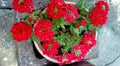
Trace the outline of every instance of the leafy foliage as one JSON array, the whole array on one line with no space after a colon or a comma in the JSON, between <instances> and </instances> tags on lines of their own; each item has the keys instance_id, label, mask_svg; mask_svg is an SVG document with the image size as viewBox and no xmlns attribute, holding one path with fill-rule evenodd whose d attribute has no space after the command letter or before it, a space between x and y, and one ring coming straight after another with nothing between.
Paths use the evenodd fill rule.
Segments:
<instances>
[{"instance_id":1,"label":"leafy foliage","mask_svg":"<svg viewBox=\"0 0 120 66\"><path fill-rule=\"evenodd\" d=\"M31 40L35 41L37 44L40 44L40 40L36 37L35 36L33 33L31 36Z\"/></svg>"}]
</instances>

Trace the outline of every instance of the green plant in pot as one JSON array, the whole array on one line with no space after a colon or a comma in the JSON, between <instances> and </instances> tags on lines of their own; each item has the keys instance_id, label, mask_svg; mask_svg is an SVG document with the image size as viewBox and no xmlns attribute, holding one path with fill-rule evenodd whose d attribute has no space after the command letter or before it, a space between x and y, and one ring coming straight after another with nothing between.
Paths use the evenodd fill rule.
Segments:
<instances>
[{"instance_id":1,"label":"green plant in pot","mask_svg":"<svg viewBox=\"0 0 120 66\"><path fill-rule=\"evenodd\" d=\"M32 0L13 0L12 4L15 11L16 11L21 14L26 14L23 20L17 21L14 23L10 31L10 33L14 40L19 42L24 41L26 41L30 40L34 42L35 46L41 55L47 59L53 62L61 64L69 64L75 62L79 62L83 59L85 58L85 57L94 46L96 46L97 41L96 40L97 32L96 34L96 29L97 29L103 26L106 22L109 9L108 4L104 1L99 1L94 4L96 5L92 5L88 3L93 0L80 0L78 3L61 0L50 0L50 1L45 9L42 11L39 9L34 9L34 5Z\"/></svg>"}]
</instances>

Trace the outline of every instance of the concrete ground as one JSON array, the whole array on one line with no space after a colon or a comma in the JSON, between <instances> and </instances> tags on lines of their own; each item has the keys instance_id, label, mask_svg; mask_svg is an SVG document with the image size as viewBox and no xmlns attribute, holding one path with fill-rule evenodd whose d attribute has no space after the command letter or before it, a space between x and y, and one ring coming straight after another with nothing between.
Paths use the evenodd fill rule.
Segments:
<instances>
[{"instance_id":1,"label":"concrete ground","mask_svg":"<svg viewBox=\"0 0 120 66\"><path fill-rule=\"evenodd\" d=\"M90 63L91 61L91 63L96 65L97 66L120 66L120 0L105 0L109 3L110 11L108 17L108 19L107 24L102 27L102 29L97 32L99 32L98 36L98 40L97 41L99 45L99 56L98 58L89 60ZM17 63L15 42L7 37L7 35L9 32L10 28L14 22L14 13L13 9L10 8L12 8L11 5L12 0L0 0L0 66L18 66ZM44 8L46 4L49 1L47 0L34 0L36 1L40 1L43 3L40 5L42 9L43 8ZM79 1L77 0L70 0L73 1Z\"/></svg>"}]
</instances>

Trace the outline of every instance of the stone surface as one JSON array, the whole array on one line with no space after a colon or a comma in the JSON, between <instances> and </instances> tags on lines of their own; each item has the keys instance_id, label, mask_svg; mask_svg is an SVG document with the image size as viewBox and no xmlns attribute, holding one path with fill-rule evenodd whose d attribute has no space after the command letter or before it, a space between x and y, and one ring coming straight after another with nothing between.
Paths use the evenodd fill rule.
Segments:
<instances>
[{"instance_id":1,"label":"stone surface","mask_svg":"<svg viewBox=\"0 0 120 66\"><path fill-rule=\"evenodd\" d=\"M36 0L34 1L35 7L36 8L44 9L49 1L50 0Z\"/></svg>"},{"instance_id":2,"label":"stone surface","mask_svg":"<svg viewBox=\"0 0 120 66\"><path fill-rule=\"evenodd\" d=\"M0 8L12 8L11 4L12 0L0 0Z\"/></svg>"},{"instance_id":3,"label":"stone surface","mask_svg":"<svg viewBox=\"0 0 120 66\"><path fill-rule=\"evenodd\" d=\"M10 28L14 21L14 17L13 14L14 16L13 10L9 10L3 9L1 10L0 8L0 66L9 66L7 65L12 66L17 66L17 61L16 52L16 48L14 43L10 38L9 40L8 35Z\"/></svg>"},{"instance_id":4,"label":"stone surface","mask_svg":"<svg viewBox=\"0 0 120 66\"><path fill-rule=\"evenodd\" d=\"M47 64L49 62L47 60L43 58L44 59L40 59L36 58L35 53L33 50L33 44L30 42L31 43L27 42L22 42L18 44L17 45L17 51L18 61L18 65L21 66L43 66ZM40 54L39 53L39 55L40 55Z\"/></svg>"}]
</instances>

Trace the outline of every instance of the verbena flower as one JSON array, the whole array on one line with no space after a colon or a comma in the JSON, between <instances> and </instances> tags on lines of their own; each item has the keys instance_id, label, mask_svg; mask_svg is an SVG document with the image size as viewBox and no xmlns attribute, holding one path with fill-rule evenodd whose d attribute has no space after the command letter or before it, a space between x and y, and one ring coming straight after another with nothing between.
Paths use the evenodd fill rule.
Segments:
<instances>
[{"instance_id":1,"label":"verbena flower","mask_svg":"<svg viewBox=\"0 0 120 66\"><path fill-rule=\"evenodd\" d=\"M94 36L92 32L88 32L90 33L84 33L83 38L81 38L81 44L83 44L88 45L86 44L91 45L95 45L96 43L95 37Z\"/></svg>"},{"instance_id":2,"label":"verbena flower","mask_svg":"<svg viewBox=\"0 0 120 66\"><path fill-rule=\"evenodd\" d=\"M86 20L82 20L81 22L76 24L77 27L84 26L86 26L87 23Z\"/></svg>"},{"instance_id":3,"label":"verbena flower","mask_svg":"<svg viewBox=\"0 0 120 66\"><path fill-rule=\"evenodd\" d=\"M108 2L102 1L97 1L99 2L95 3L95 8L102 9L102 11L106 12L106 14L108 14L109 8L108 4L106 3Z\"/></svg>"},{"instance_id":4,"label":"verbena flower","mask_svg":"<svg viewBox=\"0 0 120 66\"><path fill-rule=\"evenodd\" d=\"M15 11L17 11L21 13L26 12L30 12L32 10L33 6L34 5L32 0L13 0L12 5Z\"/></svg>"},{"instance_id":5,"label":"verbena flower","mask_svg":"<svg viewBox=\"0 0 120 66\"><path fill-rule=\"evenodd\" d=\"M47 10L46 10L48 14L49 19L50 18L54 18L52 19L58 20L63 14L63 10L62 6L55 2L56 3L49 3L47 7Z\"/></svg>"},{"instance_id":6,"label":"verbena flower","mask_svg":"<svg viewBox=\"0 0 120 66\"><path fill-rule=\"evenodd\" d=\"M13 25L11 30L10 31L13 36L13 39L19 42L24 40L28 40L30 37L32 33L32 27L27 24L27 23L21 21L19 22L15 22Z\"/></svg>"},{"instance_id":7,"label":"verbena flower","mask_svg":"<svg viewBox=\"0 0 120 66\"><path fill-rule=\"evenodd\" d=\"M97 27L99 26L103 26L106 22L108 18L107 15L109 9L107 3L103 1L99 1L94 5L96 5L94 9L91 11L90 16L91 23Z\"/></svg>"},{"instance_id":8,"label":"verbena flower","mask_svg":"<svg viewBox=\"0 0 120 66\"><path fill-rule=\"evenodd\" d=\"M49 56L56 56L54 55L58 54L58 49L60 48L60 44L56 41L52 39L51 39L47 41L44 41L42 47L43 45L44 51L43 53Z\"/></svg>"},{"instance_id":9,"label":"verbena flower","mask_svg":"<svg viewBox=\"0 0 120 66\"><path fill-rule=\"evenodd\" d=\"M75 19L78 19L79 14L77 10L77 7L75 6L69 5L71 4L66 4L64 7L64 12L63 17L64 17L66 22L70 22L70 23L74 22Z\"/></svg>"},{"instance_id":10,"label":"verbena flower","mask_svg":"<svg viewBox=\"0 0 120 66\"><path fill-rule=\"evenodd\" d=\"M54 33L51 29L52 25L52 22L48 20L40 20L39 23L34 26L34 28L35 36L41 40L41 41L46 40L52 39L54 37Z\"/></svg>"}]
</instances>

